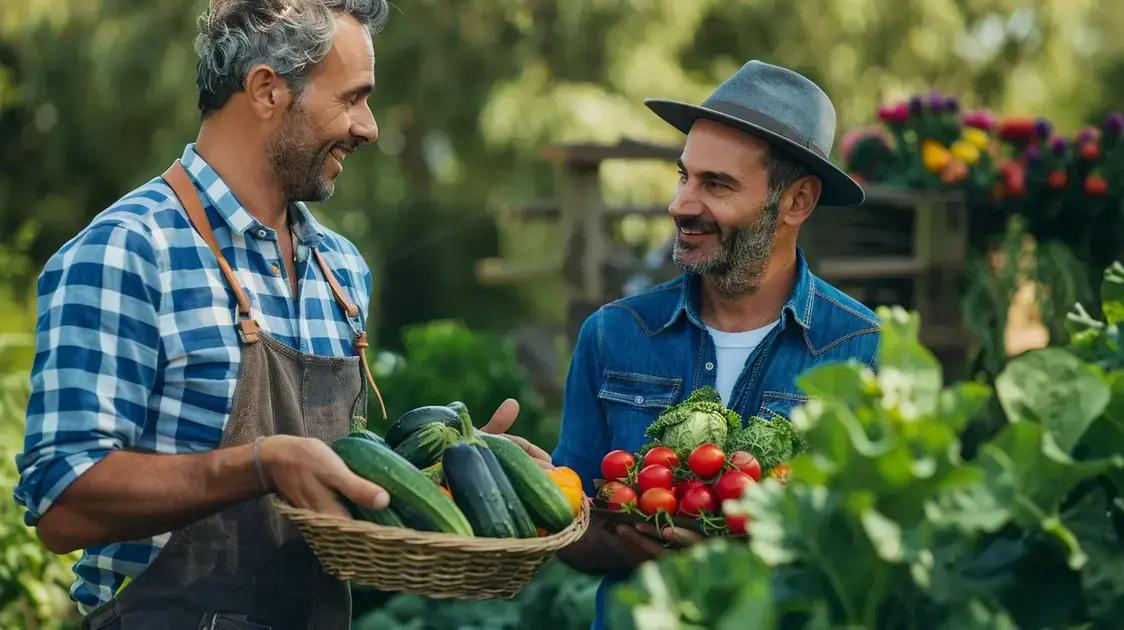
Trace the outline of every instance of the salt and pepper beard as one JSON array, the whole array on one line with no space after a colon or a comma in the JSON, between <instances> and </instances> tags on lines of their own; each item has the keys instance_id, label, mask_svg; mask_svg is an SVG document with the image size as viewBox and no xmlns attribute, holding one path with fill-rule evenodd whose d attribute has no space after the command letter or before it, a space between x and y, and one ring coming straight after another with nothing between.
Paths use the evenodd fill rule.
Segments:
<instances>
[{"instance_id":1,"label":"salt and pepper beard","mask_svg":"<svg viewBox=\"0 0 1124 630\"><path fill-rule=\"evenodd\" d=\"M677 234L673 252L673 260L682 270L709 278L718 294L727 299L755 292L760 287L775 240L779 217L780 201L779 196L770 195L759 216L751 225L725 229L713 222L708 223L698 219L677 219L677 226L708 224L719 231L719 248L709 258L695 262L685 260L683 254L692 250L685 246Z\"/></svg>"},{"instance_id":2,"label":"salt and pepper beard","mask_svg":"<svg viewBox=\"0 0 1124 630\"><path fill-rule=\"evenodd\" d=\"M354 142L349 139L324 141L315 137L312 132L313 126L302 105L296 99L289 107L281 125L269 139L267 145L267 157L274 175L280 183L287 203L300 201L313 202L325 201L334 194L335 182L323 175L323 168L331 150L339 145L354 150Z\"/></svg>"}]
</instances>

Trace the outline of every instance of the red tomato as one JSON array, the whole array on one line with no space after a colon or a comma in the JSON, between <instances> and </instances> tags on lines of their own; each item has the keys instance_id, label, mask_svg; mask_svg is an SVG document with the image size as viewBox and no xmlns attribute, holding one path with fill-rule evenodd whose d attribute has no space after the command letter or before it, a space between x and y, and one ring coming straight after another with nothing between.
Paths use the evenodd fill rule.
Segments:
<instances>
[{"instance_id":1,"label":"red tomato","mask_svg":"<svg viewBox=\"0 0 1124 630\"><path fill-rule=\"evenodd\" d=\"M612 480L623 479L627 477L630 469L636 464L635 459L632 454L624 450L615 450L608 453L602 460L601 465L602 478L606 480Z\"/></svg>"},{"instance_id":2,"label":"red tomato","mask_svg":"<svg viewBox=\"0 0 1124 630\"><path fill-rule=\"evenodd\" d=\"M725 517L731 534L738 535L745 535L747 532L747 527L749 519L749 516L744 514L732 514Z\"/></svg>"},{"instance_id":3,"label":"red tomato","mask_svg":"<svg viewBox=\"0 0 1124 630\"><path fill-rule=\"evenodd\" d=\"M674 494L671 490L664 488L652 488L641 494L639 502L639 508L645 514L651 516L662 510L670 514L674 514L677 506L677 501Z\"/></svg>"},{"instance_id":4,"label":"red tomato","mask_svg":"<svg viewBox=\"0 0 1124 630\"><path fill-rule=\"evenodd\" d=\"M674 488L676 497L681 500L690 489L697 487L706 487L706 483L700 479L692 477L688 479L675 483Z\"/></svg>"},{"instance_id":5,"label":"red tomato","mask_svg":"<svg viewBox=\"0 0 1124 630\"><path fill-rule=\"evenodd\" d=\"M679 514L683 516L692 517L698 517L701 512L717 513L718 506L716 498L709 488L704 486L693 488L687 491L682 500L680 505Z\"/></svg>"},{"instance_id":6,"label":"red tomato","mask_svg":"<svg viewBox=\"0 0 1124 630\"><path fill-rule=\"evenodd\" d=\"M740 470L729 470L723 474L719 480L714 483L713 490L719 500L733 499L737 499L741 497L746 487L755 483L755 480L748 474Z\"/></svg>"},{"instance_id":7,"label":"red tomato","mask_svg":"<svg viewBox=\"0 0 1124 630\"><path fill-rule=\"evenodd\" d=\"M680 460L676 453L671 449L666 447L655 447L647 452L643 459L644 466L657 465L661 465L670 468L674 468L680 464Z\"/></svg>"},{"instance_id":8,"label":"red tomato","mask_svg":"<svg viewBox=\"0 0 1124 630\"><path fill-rule=\"evenodd\" d=\"M648 490L654 488L664 488L668 490L673 490L674 475L670 468L660 465L653 465L645 466L637 476L637 488L642 496Z\"/></svg>"},{"instance_id":9,"label":"red tomato","mask_svg":"<svg viewBox=\"0 0 1124 630\"><path fill-rule=\"evenodd\" d=\"M633 489L622 484L621 487L617 488L607 500L609 510L620 511L624 505L635 505L637 501L637 495Z\"/></svg>"},{"instance_id":10,"label":"red tomato","mask_svg":"<svg viewBox=\"0 0 1124 630\"><path fill-rule=\"evenodd\" d=\"M760 479L762 473L760 464L753 455L745 451L735 451L730 458L730 463L739 470L746 473L756 481Z\"/></svg>"},{"instance_id":11,"label":"red tomato","mask_svg":"<svg viewBox=\"0 0 1124 630\"><path fill-rule=\"evenodd\" d=\"M598 498L602 499L607 501L610 496L618 489L623 487L627 487L625 484L619 481L610 481L602 485L597 494Z\"/></svg>"},{"instance_id":12,"label":"red tomato","mask_svg":"<svg viewBox=\"0 0 1124 630\"><path fill-rule=\"evenodd\" d=\"M688 464L691 470L699 477L703 479L709 479L715 477L721 470L725 462L725 455L719 447L713 444L704 444L695 448L690 454L688 460Z\"/></svg>"}]
</instances>

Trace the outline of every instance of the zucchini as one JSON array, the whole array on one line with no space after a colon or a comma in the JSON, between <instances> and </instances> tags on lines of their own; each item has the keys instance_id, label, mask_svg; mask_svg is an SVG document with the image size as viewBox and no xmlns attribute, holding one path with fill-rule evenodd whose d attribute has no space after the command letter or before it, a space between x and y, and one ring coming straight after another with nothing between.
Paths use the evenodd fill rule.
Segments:
<instances>
[{"instance_id":1,"label":"zucchini","mask_svg":"<svg viewBox=\"0 0 1124 630\"><path fill-rule=\"evenodd\" d=\"M517 532L504 500L486 463L475 445L462 442L449 447L443 457L443 466L449 487L456 503L467 517L477 536L498 538L514 538Z\"/></svg>"},{"instance_id":2,"label":"zucchini","mask_svg":"<svg viewBox=\"0 0 1124 630\"><path fill-rule=\"evenodd\" d=\"M459 508L415 467L388 447L371 440L349 436L336 440L331 447L354 472L384 488L397 503L415 509L431 520L440 532L472 536L472 528ZM401 515L401 511L396 507L396 511Z\"/></svg>"},{"instance_id":3,"label":"zucchini","mask_svg":"<svg viewBox=\"0 0 1124 630\"><path fill-rule=\"evenodd\" d=\"M446 406L424 406L410 410L396 420L386 432L386 442L392 447L396 447L416 431L433 422L439 422L447 426L458 429L462 426L457 412Z\"/></svg>"},{"instance_id":4,"label":"zucchini","mask_svg":"<svg viewBox=\"0 0 1124 630\"><path fill-rule=\"evenodd\" d=\"M401 517L395 512L391 506L378 510L359 506L349 501L349 507L354 517L380 525L391 527L405 527Z\"/></svg>"},{"instance_id":5,"label":"zucchini","mask_svg":"<svg viewBox=\"0 0 1124 630\"><path fill-rule=\"evenodd\" d=\"M385 440L377 434L367 429L366 419L360 416L353 416L349 436L371 440L381 444L386 444Z\"/></svg>"},{"instance_id":6,"label":"zucchini","mask_svg":"<svg viewBox=\"0 0 1124 630\"><path fill-rule=\"evenodd\" d=\"M537 536L536 527L523 504L503 470L496 456L487 445L482 443L476 446L490 473L504 501L515 528L516 535L521 538L532 538Z\"/></svg>"},{"instance_id":7,"label":"zucchini","mask_svg":"<svg viewBox=\"0 0 1124 630\"><path fill-rule=\"evenodd\" d=\"M522 448L504 437L482 433L477 434L490 447L518 496L536 524L553 533L560 531L570 524L573 519L573 513L566 497L558 487Z\"/></svg>"},{"instance_id":8,"label":"zucchini","mask_svg":"<svg viewBox=\"0 0 1124 630\"><path fill-rule=\"evenodd\" d=\"M440 531L433 521L421 511L402 501L392 497L391 502L391 506L401 518L405 526L411 529L419 531L437 532Z\"/></svg>"},{"instance_id":9,"label":"zucchini","mask_svg":"<svg viewBox=\"0 0 1124 630\"><path fill-rule=\"evenodd\" d=\"M460 435L459 431L440 422L433 422L417 430L403 441L394 447L394 451L420 469L425 468L440 460L442 454L447 447L458 441Z\"/></svg>"}]
</instances>

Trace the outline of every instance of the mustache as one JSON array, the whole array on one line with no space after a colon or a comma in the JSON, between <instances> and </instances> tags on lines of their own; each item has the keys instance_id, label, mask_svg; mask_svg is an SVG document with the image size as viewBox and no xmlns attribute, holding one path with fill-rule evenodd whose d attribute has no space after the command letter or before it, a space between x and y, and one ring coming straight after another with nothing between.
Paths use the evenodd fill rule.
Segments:
<instances>
[{"instance_id":1,"label":"mustache","mask_svg":"<svg viewBox=\"0 0 1124 630\"><path fill-rule=\"evenodd\" d=\"M721 232L721 228L718 223L712 220L701 217L676 217L674 220L677 228L686 230L706 232Z\"/></svg>"}]
</instances>

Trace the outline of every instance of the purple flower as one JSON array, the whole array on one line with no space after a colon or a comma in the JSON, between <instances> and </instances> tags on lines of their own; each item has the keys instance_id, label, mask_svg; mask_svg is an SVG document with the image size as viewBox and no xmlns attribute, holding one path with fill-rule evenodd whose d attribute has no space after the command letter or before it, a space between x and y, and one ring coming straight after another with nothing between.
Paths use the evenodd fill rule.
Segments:
<instances>
[{"instance_id":1,"label":"purple flower","mask_svg":"<svg viewBox=\"0 0 1124 630\"><path fill-rule=\"evenodd\" d=\"M1035 121L1035 132L1039 138L1045 139L1048 138L1053 128L1051 124L1047 119L1040 117Z\"/></svg>"},{"instance_id":2,"label":"purple flower","mask_svg":"<svg viewBox=\"0 0 1124 630\"><path fill-rule=\"evenodd\" d=\"M1065 154L1067 147L1067 141L1063 138L1055 138L1051 143L1051 151L1057 156L1062 156Z\"/></svg>"},{"instance_id":3,"label":"purple flower","mask_svg":"<svg viewBox=\"0 0 1124 630\"><path fill-rule=\"evenodd\" d=\"M945 101L940 92L934 89L929 93L929 106L933 111L940 112L944 105Z\"/></svg>"},{"instance_id":4,"label":"purple flower","mask_svg":"<svg viewBox=\"0 0 1124 630\"><path fill-rule=\"evenodd\" d=\"M909 111L911 115L918 115L922 113L923 109L923 105L922 100L920 96L914 95L909 100Z\"/></svg>"},{"instance_id":5,"label":"purple flower","mask_svg":"<svg viewBox=\"0 0 1124 630\"><path fill-rule=\"evenodd\" d=\"M1039 150L1037 145L1029 145L1026 150L1025 154L1028 162L1032 164L1038 161L1040 154Z\"/></svg>"},{"instance_id":6,"label":"purple flower","mask_svg":"<svg viewBox=\"0 0 1124 630\"><path fill-rule=\"evenodd\" d=\"M1077 135L1075 140L1075 144L1083 144L1093 139L1094 136L1092 130L1088 128L1084 128Z\"/></svg>"},{"instance_id":7,"label":"purple flower","mask_svg":"<svg viewBox=\"0 0 1124 630\"><path fill-rule=\"evenodd\" d=\"M1104 130L1106 135L1119 135L1124 129L1124 113L1118 112L1114 112L1106 118L1104 125Z\"/></svg>"},{"instance_id":8,"label":"purple flower","mask_svg":"<svg viewBox=\"0 0 1124 630\"><path fill-rule=\"evenodd\" d=\"M953 113L959 112L960 108L959 100L954 97L950 96L944 99L943 107L944 111L948 112Z\"/></svg>"}]
</instances>

